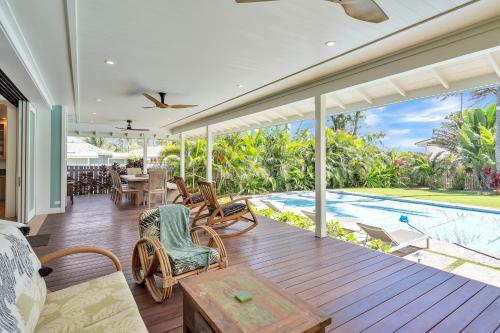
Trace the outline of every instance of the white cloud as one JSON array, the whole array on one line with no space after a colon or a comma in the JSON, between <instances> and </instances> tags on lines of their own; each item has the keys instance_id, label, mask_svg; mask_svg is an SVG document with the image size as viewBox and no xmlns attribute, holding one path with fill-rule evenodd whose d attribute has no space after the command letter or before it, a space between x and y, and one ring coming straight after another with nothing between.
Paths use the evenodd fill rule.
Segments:
<instances>
[{"instance_id":1,"label":"white cloud","mask_svg":"<svg viewBox=\"0 0 500 333\"><path fill-rule=\"evenodd\" d=\"M429 99L429 107L424 107L421 109L412 108L401 111L406 114L398 121L401 123L417 123L440 122L448 115L459 110L460 110L460 101L454 98L450 98L443 101Z\"/></svg>"},{"instance_id":2,"label":"white cloud","mask_svg":"<svg viewBox=\"0 0 500 333\"><path fill-rule=\"evenodd\" d=\"M372 127L376 125L380 122L380 116L377 114L373 112L367 112L365 115L365 123L368 127Z\"/></svg>"},{"instance_id":3,"label":"white cloud","mask_svg":"<svg viewBox=\"0 0 500 333\"><path fill-rule=\"evenodd\" d=\"M409 138L403 139L399 138L387 138L382 141L384 141L384 145L391 148L399 150L418 150L418 148L415 144L415 143L424 139L420 138Z\"/></svg>"},{"instance_id":4,"label":"white cloud","mask_svg":"<svg viewBox=\"0 0 500 333\"><path fill-rule=\"evenodd\" d=\"M411 133L411 129L407 128L403 129L392 129L388 131L387 131L386 135L389 136L397 136L401 135L410 134Z\"/></svg>"}]
</instances>

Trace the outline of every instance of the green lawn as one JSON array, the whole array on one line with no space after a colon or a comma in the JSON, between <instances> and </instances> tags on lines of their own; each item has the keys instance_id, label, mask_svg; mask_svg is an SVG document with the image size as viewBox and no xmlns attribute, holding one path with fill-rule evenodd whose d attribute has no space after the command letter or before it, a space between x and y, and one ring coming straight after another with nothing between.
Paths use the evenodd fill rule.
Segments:
<instances>
[{"instance_id":1,"label":"green lawn","mask_svg":"<svg viewBox=\"0 0 500 333\"><path fill-rule=\"evenodd\" d=\"M500 197L493 194L483 194L473 191L451 191L431 190L423 188L421 189L386 188L346 188L341 190L378 195L383 195L396 197L416 199L450 203L493 208L500 209Z\"/></svg>"}]
</instances>

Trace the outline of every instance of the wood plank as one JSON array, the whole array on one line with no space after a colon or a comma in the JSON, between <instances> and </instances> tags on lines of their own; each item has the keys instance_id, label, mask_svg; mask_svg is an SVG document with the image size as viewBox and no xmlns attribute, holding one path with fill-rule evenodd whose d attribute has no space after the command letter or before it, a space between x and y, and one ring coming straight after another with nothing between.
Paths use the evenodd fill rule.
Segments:
<instances>
[{"instance_id":1,"label":"wood plank","mask_svg":"<svg viewBox=\"0 0 500 333\"><path fill-rule=\"evenodd\" d=\"M497 298L500 296L500 289L492 286L487 285L487 286L458 308L450 315L443 320L429 331L433 333L442 332L449 332L453 330L462 330L478 316L486 308Z\"/></svg>"},{"instance_id":2,"label":"wood plank","mask_svg":"<svg viewBox=\"0 0 500 333\"><path fill-rule=\"evenodd\" d=\"M433 305L465 284L469 280L458 276L453 276L453 277L434 288L430 291L415 299L367 329L366 332L394 331L415 318Z\"/></svg>"},{"instance_id":3,"label":"wood plank","mask_svg":"<svg viewBox=\"0 0 500 333\"><path fill-rule=\"evenodd\" d=\"M237 238L223 240L228 252L230 266L250 267L313 305L318 306L332 317L333 321L328 330L351 332L358 332L365 329L372 330L393 331L400 328L430 328L433 332L478 331L484 329L493 332L498 326L498 312L500 289L434 269L396 257L330 238L318 239L310 232L262 217L259 225L247 234ZM130 260L133 247L139 237L138 218L143 208L126 202L120 207L116 207L107 195L76 196L74 205L69 207L66 213L49 215L39 233L51 234L48 246L39 247L34 250L40 255L69 246L92 245L104 247L116 254L122 262L124 273L142 316L150 332L182 332L182 296L179 288L175 287L171 298L162 304L155 303L144 286L135 286L131 274ZM53 290L64 288L112 272L113 268L108 259L93 255L76 255L50 263L56 272L46 279L48 287Z\"/></svg>"},{"instance_id":4,"label":"wood plank","mask_svg":"<svg viewBox=\"0 0 500 333\"><path fill-rule=\"evenodd\" d=\"M465 333L488 333L495 332L500 326L500 297L497 297L486 309L482 311L480 315L473 320L462 332Z\"/></svg>"},{"instance_id":5,"label":"wood plank","mask_svg":"<svg viewBox=\"0 0 500 333\"><path fill-rule=\"evenodd\" d=\"M406 332L425 331L429 330L463 304L476 294L478 292L485 287L484 284L474 281L468 281L461 287L438 302L421 314L396 331L401 333Z\"/></svg>"}]
</instances>

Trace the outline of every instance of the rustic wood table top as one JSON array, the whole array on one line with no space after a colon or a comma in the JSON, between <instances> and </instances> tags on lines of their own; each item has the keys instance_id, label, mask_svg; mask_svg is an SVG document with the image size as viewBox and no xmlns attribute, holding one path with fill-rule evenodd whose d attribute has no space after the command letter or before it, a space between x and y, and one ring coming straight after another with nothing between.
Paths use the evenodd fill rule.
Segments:
<instances>
[{"instance_id":1,"label":"rustic wood table top","mask_svg":"<svg viewBox=\"0 0 500 333\"><path fill-rule=\"evenodd\" d=\"M331 323L331 318L320 310L314 307L247 267L237 266L228 268L181 280L180 285L186 298L191 301L204 318L216 332L284 332L288 333L305 332L320 332ZM246 291L251 294L252 300L242 303L235 299L234 294L239 291Z\"/></svg>"}]
</instances>

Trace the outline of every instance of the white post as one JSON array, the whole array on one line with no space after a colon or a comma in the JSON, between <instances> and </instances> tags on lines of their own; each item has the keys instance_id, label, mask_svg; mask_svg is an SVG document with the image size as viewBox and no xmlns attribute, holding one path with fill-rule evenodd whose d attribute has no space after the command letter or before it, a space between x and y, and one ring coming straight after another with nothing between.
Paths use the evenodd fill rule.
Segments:
<instances>
[{"instance_id":1,"label":"white post","mask_svg":"<svg viewBox=\"0 0 500 333\"><path fill-rule=\"evenodd\" d=\"M143 173L146 174L147 172L147 164L148 158L147 151L148 143L148 139L149 138L145 137L143 139Z\"/></svg>"},{"instance_id":2,"label":"white post","mask_svg":"<svg viewBox=\"0 0 500 333\"><path fill-rule=\"evenodd\" d=\"M184 133L180 133L180 176L183 178L185 178L185 140Z\"/></svg>"},{"instance_id":3,"label":"white post","mask_svg":"<svg viewBox=\"0 0 500 333\"><path fill-rule=\"evenodd\" d=\"M207 149L206 154L207 159L206 160L206 179L208 182L212 182L212 156L213 138L212 133L209 126L206 126Z\"/></svg>"},{"instance_id":4,"label":"white post","mask_svg":"<svg viewBox=\"0 0 500 333\"><path fill-rule=\"evenodd\" d=\"M326 237L326 133L325 129L326 125L325 104L325 95L318 96L315 96L315 235L320 238Z\"/></svg>"},{"instance_id":5,"label":"white post","mask_svg":"<svg viewBox=\"0 0 500 333\"><path fill-rule=\"evenodd\" d=\"M496 171L500 173L500 86L497 86L496 103L497 103L496 110L496 138L495 151Z\"/></svg>"}]
</instances>

